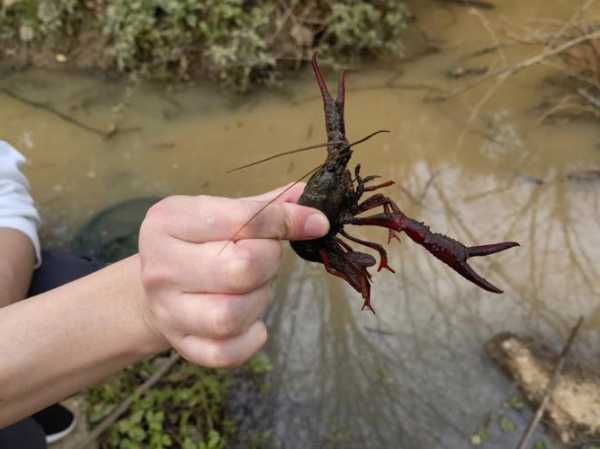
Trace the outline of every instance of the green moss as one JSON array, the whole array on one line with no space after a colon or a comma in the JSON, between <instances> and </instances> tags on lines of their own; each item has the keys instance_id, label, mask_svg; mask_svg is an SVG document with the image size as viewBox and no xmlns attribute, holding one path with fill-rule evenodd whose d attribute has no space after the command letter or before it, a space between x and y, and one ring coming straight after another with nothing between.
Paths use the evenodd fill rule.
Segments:
<instances>
[{"instance_id":1,"label":"green moss","mask_svg":"<svg viewBox=\"0 0 600 449\"><path fill-rule=\"evenodd\" d=\"M150 449L223 449L229 441L244 441L247 437L249 447L266 447L267 436L263 431L253 435L238 435L235 423L226 415L228 391L234 380L239 383L243 377L256 385L255 394L259 395L260 383L264 381L264 376L272 367L266 354L259 353L240 370L235 372L202 368L182 360L162 379L142 395L134 397L131 407L102 437L102 447L106 449L130 449L143 447ZM97 424L125 399L154 372L156 359L140 363L123 371L105 382L88 390L86 397L88 421L92 427Z\"/></svg>"},{"instance_id":2,"label":"green moss","mask_svg":"<svg viewBox=\"0 0 600 449\"><path fill-rule=\"evenodd\" d=\"M341 0L326 2L315 0L282 2L275 0L104 0L6 0L0 10L0 42L20 42L20 46L43 48L75 48L82 33L97 33L97 41L102 42L100 59L104 61L107 57L117 71L134 74L153 79L189 79L197 75L208 75L230 88L245 91L255 84L272 83L282 71L298 67L314 49L333 62L366 55L399 55L402 49L400 35L410 17L403 3L395 0Z\"/></svg>"}]
</instances>

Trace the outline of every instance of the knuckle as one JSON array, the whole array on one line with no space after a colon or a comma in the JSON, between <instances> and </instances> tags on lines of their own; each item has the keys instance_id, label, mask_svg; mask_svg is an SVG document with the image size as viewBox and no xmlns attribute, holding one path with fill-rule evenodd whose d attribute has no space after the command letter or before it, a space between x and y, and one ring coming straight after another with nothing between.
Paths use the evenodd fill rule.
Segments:
<instances>
[{"instance_id":1,"label":"knuckle","mask_svg":"<svg viewBox=\"0 0 600 449\"><path fill-rule=\"evenodd\" d=\"M211 341L205 349L205 354L204 354L206 366L213 368L227 368L236 366L239 362L226 350L226 343L218 341Z\"/></svg>"},{"instance_id":2,"label":"knuckle","mask_svg":"<svg viewBox=\"0 0 600 449\"><path fill-rule=\"evenodd\" d=\"M231 228L236 222L236 214L231 211L236 209L230 207L226 199L218 198L205 195L199 195L195 197L195 207L200 212L196 218L205 227L213 227L217 226L223 228Z\"/></svg>"},{"instance_id":3,"label":"knuckle","mask_svg":"<svg viewBox=\"0 0 600 449\"><path fill-rule=\"evenodd\" d=\"M210 323L210 333L213 338L222 339L226 339L238 335L240 332L240 324L236 313L232 305L226 304L225 301L211 312Z\"/></svg>"},{"instance_id":4,"label":"knuckle","mask_svg":"<svg viewBox=\"0 0 600 449\"><path fill-rule=\"evenodd\" d=\"M254 289L258 278L257 271L257 261L253 261L253 257L249 251L237 249L235 255L227 262L225 271L229 287L235 292L240 293L244 293Z\"/></svg>"},{"instance_id":5,"label":"knuckle","mask_svg":"<svg viewBox=\"0 0 600 449\"><path fill-rule=\"evenodd\" d=\"M173 319L173 315L170 309L166 305L159 301L152 301L150 304L150 310L156 322L160 328L170 328L174 327Z\"/></svg>"},{"instance_id":6,"label":"knuckle","mask_svg":"<svg viewBox=\"0 0 600 449\"><path fill-rule=\"evenodd\" d=\"M259 345L256 351L262 347L267 341L268 337L268 332L266 326L264 326L264 323L260 323L262 324L258 327L258 333L257 337L258 339Z\"/></svg>"},{"instance_id":7,"label":"knuckle","mask_svg":"<svg viewBox=\"0 0 600 449\"><path fill-rule=\"evenodd\" d=\"M170 213L172 198L168 197L159 201L150 207L146 213L145 221L153 224L160 223L166 220L166 219Z\"/></svg>"},{"instance_id":8,"label":"knuckle","mask_svg":"<svg viewBox=\"0 0 600 449\"><path fill-rule=\"evenodd\" d=\"M268 213L258 215L249 223L247 225L249 229L249 234L255 236L267 236L270 238L278 240L284 240L288 238L290 229L291 220L289 211L285 204L274 204L269 206ZM264 207L264 203L259 203L260 205Z\"/></svg>"},{"instance_id":9,"label":"knuckle","mask_svg":"<svg viewBox=\"0 0 600 449\"><path fill-rule=\"evenodd\" d=\"M285 203L280 205L281 216L281 220L277 220L276 237L279 240L283 240L288 238L292 235L294 227L294 222L293 215L289 207Z\"/></svg>"},{"instance_id":10,"label":"knuckle","mask_svg":"<svg viewBox=\"0 0 600 449\"><path fill-rule=\"evenodd\" d=\"M170 284L171 280L171 275L170 271L166 265L160 265L149 263L143 263L141 271L141 279L144 286L148 289L155 289L163 287Z\"/></svg>"},{"instance_id":11,"label":"knuckle","mask_svg":"<svg viewBox=\"0 0 600 449\"><path fill-rule=\"evenodd\" d=\"M173 218L176 206L175 205L178 201L178 196L171 196L161 200L154 204L147 210L142 226L142 230L145 231L149 229L159 230L163 230L166 226Z\"/></svg>"}]
</instances>

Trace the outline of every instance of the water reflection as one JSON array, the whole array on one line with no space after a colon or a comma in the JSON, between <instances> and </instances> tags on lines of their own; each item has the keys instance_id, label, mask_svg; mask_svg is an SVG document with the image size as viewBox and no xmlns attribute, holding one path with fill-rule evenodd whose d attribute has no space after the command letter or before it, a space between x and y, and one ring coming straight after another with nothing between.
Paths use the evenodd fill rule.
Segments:
<instances>
[{"instance_id":1,"label":"water reflection","mask_svg":"<svg viewBox=\"0 0 600 449\"><path fill-rule=\"evenodd\" d=\"M404 237L402 245L393 244L390 256L397 275L381 272L374 277L373 302L378 316L359 312L361 301L358 295L339 281L324 279L325 273L292 257L286 272L293 273L278 282L275 302L269 315L271 335L269 350L275 357L277 367L272 376L273 423L286 448L315 447L371 448L386 447L463 447L485 422L488 415L510 415L518 430L524 428L527 415L515 414L502 405L514 393L482 353L482 344L495 333L507 330L534 335L556 344L580 314L591 317L579 346L580 356L597 354L598 279L596 263L600 260L598 232L598 187L582 188L568 181L564 172L557 172L541 185L514 175L500 181L486 176L465 180L461 170L444 167L433 179L431 170L423 164L415 172L421 180L407 184L416 191L428 185L422 207L413 203L407 212L425 219L436 228L470 243L516 238L523 248L472 263L507 291L501 297L479 291ZM514 437L503 433L495 422L485 447L506 447ZM364 233L383 241L384 234ZM291 433L299 438L285 439Z\"/></svg>"}]
</instances>

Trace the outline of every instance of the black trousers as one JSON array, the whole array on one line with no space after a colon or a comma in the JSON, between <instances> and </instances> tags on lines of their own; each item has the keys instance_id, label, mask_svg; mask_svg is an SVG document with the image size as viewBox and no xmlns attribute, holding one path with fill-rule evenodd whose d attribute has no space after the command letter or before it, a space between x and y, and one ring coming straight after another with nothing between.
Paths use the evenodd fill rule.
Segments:
<instances>
[{"instance_id":1,"label":"black trousers","mask_svg":"<svg viewBox=\"0 0 600 449\"><path fill-rule=\"evenodd\" d=\"M91 273L103 267L101 263L60 251L42 251L42 265L34 272L28 295L30 297L55 288ZM46 449L45 435L43 431L33 418L26 418L12 425L0 429L0 449Z\"/></svg>"}]
</instances>

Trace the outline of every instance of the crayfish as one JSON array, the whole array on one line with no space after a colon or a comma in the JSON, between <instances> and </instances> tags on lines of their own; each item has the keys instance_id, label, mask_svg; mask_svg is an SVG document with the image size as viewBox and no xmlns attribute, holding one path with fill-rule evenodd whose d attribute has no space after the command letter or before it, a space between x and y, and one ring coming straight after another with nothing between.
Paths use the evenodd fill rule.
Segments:
<instances>
[{"instance_id":1,"label":"crayfish","mask_svg":"<svg viewBox=\"0 0 600 449\"><path fill-rule=\"evenodd\" d=\"M327 137L327 157L325 163L310 172L312 174L298 203L321 210L329 219L330 229L327 235L318 239L291 242L291 247L302 259L323 264L327 272L343 279L362 295L363 301L362 310L368 309L375 313L370 301L371 275L367 269L377 263L373 256L355 250L341 237L379 252L380 259L378 271L385 269L394 272L388 263L386 250L381 245L351 236L344 229L346 225L377 226L388 228L388 243L394 238L398 239L397 232L404 232L413 240L465 278L485 290L495 293L503 292L478 274L468 265L467 258L490 255L520 245L514 241L475 246L467 246L445 235L432 232L428 226L405 215L391 199L379 192L363 200L364 194L392 185L393 181L371 184L378 176L374 175L361 177L359 164L355 167L353 176L347 167L352 155L352 146L367 139L352 143L346 139L344 122L345 72L341 73L338 83L336 100L332 98L322 74L315 54L312 59L312 67L323 99ZM382 206L383 212L367 216L361 214ZM284 153L289 154L326 145L316 145ZM257 163L272 159L275 155ZM371 134L368 138L383 131ZM239 168L249 167L253 163Z\"/></svg>"}]
</instances>

